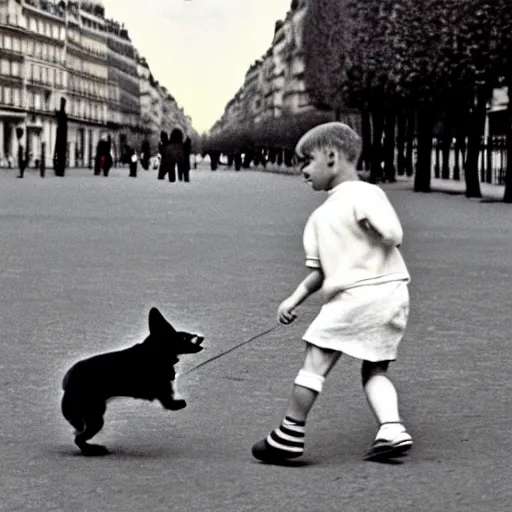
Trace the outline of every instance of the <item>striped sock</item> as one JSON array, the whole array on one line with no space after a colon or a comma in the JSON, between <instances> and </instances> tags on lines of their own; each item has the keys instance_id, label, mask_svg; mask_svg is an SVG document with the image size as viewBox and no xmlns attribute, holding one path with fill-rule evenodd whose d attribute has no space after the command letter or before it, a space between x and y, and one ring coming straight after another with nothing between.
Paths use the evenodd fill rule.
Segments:
<instances>
[{"instance_id":1,"label":"striped sock","mask_svg":"<svg viewBox=\"0 0 512 512\"><path fill-rule=\"evenodd\" d=\"M303 454L304 448L305 422L297 421L289 417L285 417L279 427L271 432L267 437L266 440L267 445L275 452L279 453L279 455L285 458L292 458L297 457Z\"/></svg>"}]
</instances>

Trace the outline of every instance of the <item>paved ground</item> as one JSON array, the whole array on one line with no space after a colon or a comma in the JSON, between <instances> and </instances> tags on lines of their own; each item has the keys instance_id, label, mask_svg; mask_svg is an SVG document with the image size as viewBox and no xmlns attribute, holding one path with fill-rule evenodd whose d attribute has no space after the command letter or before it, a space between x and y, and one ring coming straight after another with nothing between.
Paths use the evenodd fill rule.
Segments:
<instances>
[{"instance_id":1,"label":"paved ground","mask_svg":"<svg viewBox=\"0 0 512 512\"><path fill-rule=\"evenodd\" d=\"M68 366L82 356L129 345L145 336L148 310L154 304L180 328L203 331L207 350L180 363L182 371L274 325L275 307L304 275L301 236L305 218L324 197L313 193L298 178L254 172L194 171L191 184L158 182L154 172L142 172L136 180L128 178L127 169L117 169L110 178L94 177L90 171L70 171L64 180L49 175L43 180L31 171L22 181L7 171L0 173L0 218L1 342L0 511L45 511L103 512L226 511L479 511L510 511L512 470L507 455L510 433L510 269L512 265L512 207L499 203L482 203L443 194L413 194L406 182L385 187L404 224L406 239L403 248L412 275L410 327L392 371L402 400L402 414L417 444L403 465L386 465L363 462L360 458L376 430L360 389L357 361L343 359L327 381L324 393L309 418L304 465L291 468L266 466L251 460L250 446L279 421L302 357L301 334L320 306L315 298L301 307L299 320L185 377L180 387L190 406L181 412L166 413L156 404L125 400L110 403L105 429L97 438L114 452L106 458L88 459L77 455L69 427L59 413L60 381Z\"/></svg>"}]
</instances>

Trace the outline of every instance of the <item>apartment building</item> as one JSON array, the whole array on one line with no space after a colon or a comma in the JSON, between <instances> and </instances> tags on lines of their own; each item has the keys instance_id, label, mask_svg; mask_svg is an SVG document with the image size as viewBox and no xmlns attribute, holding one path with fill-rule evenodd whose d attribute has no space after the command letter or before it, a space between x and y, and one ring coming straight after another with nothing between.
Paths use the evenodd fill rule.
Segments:
<instances>
[{"instance_id":1,"label":"apartment building","mask_svg":"<svg viewBox=\"0 0 512 512\"><path fill-rule=\"evenodd\" d=\"M129 147L140 149L143 139L150 138L152 150L156 152L161 129L169 131L178 126L187 132L192 131L191 122L167 89L155 80L147 65L138 55L126 28L115 20L107 19L101 0L90 1L34 0L0 0L0 167L15 167L17 163L17 128L24 129L21 142L26 149L29 167L38 166L44 153L46 167L52 167L56 135L56 112L59 108L61 98L66 99L66 112L68 116L68 167L92 166L97 143L103 133L110 135L115 159L120 160L125 157Z\"/></svg>"},{"instance_id":2,"label":"apartment building","mask_svg":"<svg viewBox=\"0 0 512 512\"><path fill-rule=\"evenodd\" d=\"M107 39L106 26L101 7L85 3L79 7L78 2L69 2L67 12L67 28L65 64L67 75L67 85L64 97L67 99L66 111L68 115L68 158L70 167L92 167L97 144L107 122L108 69L107 64Z\"/></svg>"},{"instance_id":3,"label":"apartment building","mask_svg":"<svg viewBox=\"0 0 512 512\"><path fill-rule=\"evenodd\" d=\"M304 78L304 56L302 46L303 21L307 6L306 0L297 0L292 3L292 7L283 21L277 21L271 45L267 52L248 69L242 87L227 104L223 114L211 129L212 134L220 132L232 125L239 123L258 123L263 120L301 113L314 108L307 93Z\"/></svg>"},{"instance_id":4,"label":"apartment building","mask_svg":"<svg viewBox=\"0 0 512 512\"><path fill-rule=\"evenodd\" d=\"M107 56L108 78L108 112L107 125L110 131L115 134L113 138L113 150L117 158L124 160L127 156L127 152L130 147L140 147L143 136L140 124L141 111L140 104L140 87L138 71L137 54L126 28L115 20L107 20Z\"/></svg>"}]
</instances>

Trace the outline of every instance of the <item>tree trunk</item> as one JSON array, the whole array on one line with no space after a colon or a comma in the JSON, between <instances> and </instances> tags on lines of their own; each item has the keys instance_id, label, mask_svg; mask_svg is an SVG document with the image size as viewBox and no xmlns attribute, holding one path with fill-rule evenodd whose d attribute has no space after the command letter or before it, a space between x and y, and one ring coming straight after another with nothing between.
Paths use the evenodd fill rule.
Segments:
<instances>
[{"instance_id":1,"label":"tree trunk","mask_svg":"<svg viewBox=\"0 0 512 512\"><path fill-rule=\"evenodd\" d=\"M450 175L450 158L452 138L452 112L448 107L443 125L442 144L442 158L441 179L449 179Z\"/></svg>"},{"instance_id":2,"label":"tree trunk","mask_svg":"<svg viewBox=\"0 0 512 512\"><path fill-rule=\"evenodd\" d=\"M434 119L431 104L423 104L418 107L417 146L417 153L418 157L416 165L416 170L414 182L414 192L430 192L431 175L432 165L432 143Z\"/></svg>"},{"instance_id":3,"label":"tree trunk","mask_svg":"<svg viewBox=\"0 0 512 512\"><path fill-rule=\"evenodd\" d=\"M464 168L466 155L466 138L465 125L462 120L458 125L456 133L455 161L453 176L453 180L460 180L460 172L461 168Z\"/></svg>"},{"instance_id":4,"label":"tree trunk","mask_svg":"<svg viewBox=\"0 0 512 512\"><path fill-rule=\"evenodd\" d=\"M512 203L512 102L509 101L507 108L507 121L506 137L507 165L505 177L505 189L504 193L503 202L508 203ZM512 77L508 82L508 91L512 91Z\"/></svg>"},{"instance_id":5,"label":"tree trunk","mask_svg":"<svg viewBox=\"0 0 512 512\"><path fill-rule=\"evenodd\" d=\"M358 164L358 170L369 170L371 163L371 121L370 114L369 110L364 106L361 110L362 148L361 155Z\"/></svg>"},{"instance_id":6,"label":"tree trunk","mask_svg":"<svg viewBox=\"0 0 512 512\"><path fill-rule=\"evenodd\" d=\"M405 110L399 109L397 113L397 136L396 140L397 146L397 172L399 176L403 176L406 171L406 157L405 153L406 137L407 119Z\"/></svg>"},{"instance_id":7,"label":"tree trunk","mask_svg":"<svg viewBox=\"0 0 512 512\"><path fill-rule=\"evenodd\" d=\"M406 138L405 172L408 177L412 176L414 167L413 160L413 151L414 139L416 131L416 114L415 107L410 106L407 115Z\"/></svg>"},{"instance_id":8,"label":"tree trunk","mask_svg":"<svg viewBox=\"0 0 512 512\"><path fill-rule=\"evenodd\" d=\"M379 182L382 178L382 139L384 128L384 116L382 111L379 108L372 110L371 115L373 130L373 135L371 155L370 181L373 183Z\"/></svg>"},{"instance_id":9,"label":"tree trunk","mask_svg":"<svg viewBox=\"0 0 512 512\"><path fill-rule=\"evenodd\" d=\"M385 181L392 182L396 182L396 170L394 161L395 159L395 141L396 133L395 135L396 123L396 109L390 108L386 114L385 119L385 133L383 153L384 159L384 177Z\"/></svg>"},{"instance_id":10,"label":"tree trunk","mask_svg":"<svg viewBox=\"0 0 512 512\"><path fill-rule=\"evenodd\" d=\"M482 198L481 194L478 167L479 154L485 127L486 109L488 95L486 89L481 87L477 92L476 104L470 118L468 138L468 147L467 158L465 166L466 197L471 197Z\"/></svg>"}]
</instances>

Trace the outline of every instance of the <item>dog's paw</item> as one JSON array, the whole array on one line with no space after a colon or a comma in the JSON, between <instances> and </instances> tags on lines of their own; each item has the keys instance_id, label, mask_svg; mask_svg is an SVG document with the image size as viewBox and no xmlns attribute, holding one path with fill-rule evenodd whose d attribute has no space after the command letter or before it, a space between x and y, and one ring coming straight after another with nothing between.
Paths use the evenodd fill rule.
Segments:
<instances>
[{"instance_id":1,"label":"dog's paw","mask_svg":"<svg viewBox=\"0 0 512 512\"><path fill-rule=\"evenodd\" d=\"M184 399L177 399L179 400L174 400L167 404L167 409L172 410L179 410L184 408L188 405Z\"/></svg>"}]
</instances>

